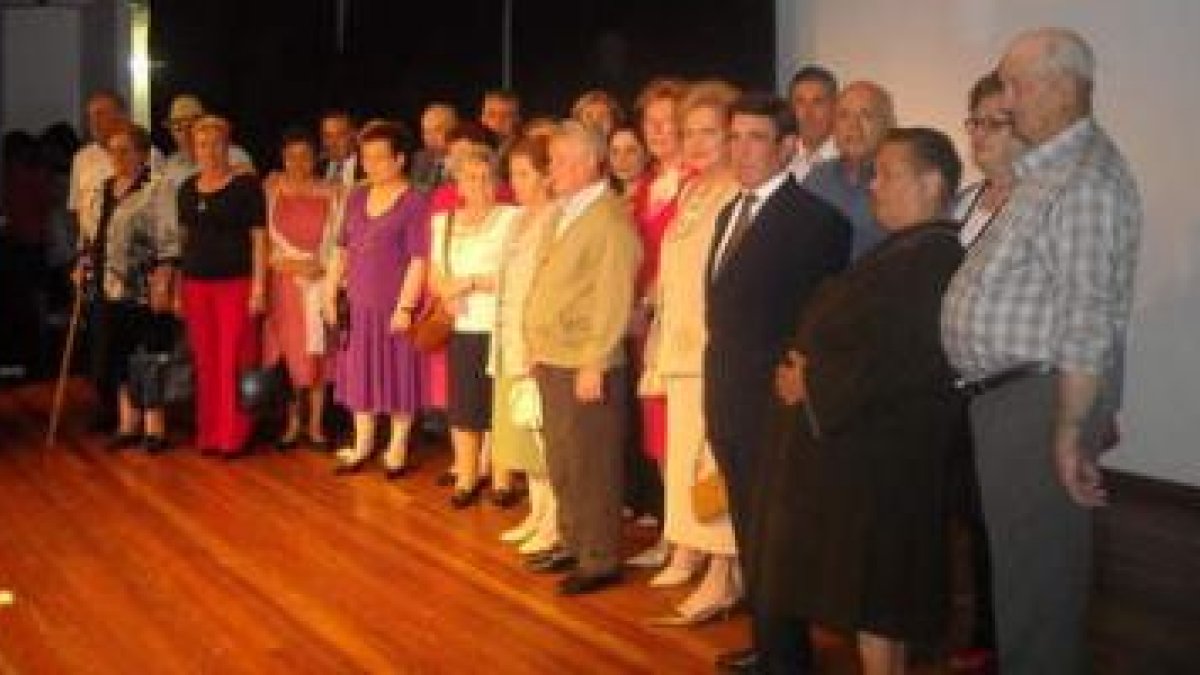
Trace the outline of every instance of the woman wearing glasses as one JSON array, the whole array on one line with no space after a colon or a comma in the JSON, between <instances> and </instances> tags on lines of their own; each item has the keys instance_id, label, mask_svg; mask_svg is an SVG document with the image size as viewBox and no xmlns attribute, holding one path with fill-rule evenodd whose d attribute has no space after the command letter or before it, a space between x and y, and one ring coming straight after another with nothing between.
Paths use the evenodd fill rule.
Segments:
<instances>
[{"instance_id":1,"label":"woman wearing glasses","mask_svg":"<svg viewBox=\"0 0 1200 675\"><path fill-rule=\"evenodd\" d=\"M960 192L952 216L963 224L959 235L963 245L968 246L985 232L992 220L1007 200L1014 182L1013 163L1025 149L1025 144L1015 135L1009 115L1003 106L1003 88L997 73L991 72L976 82L969 95L969 115L964 122L969 139L971 158L983 176L982 180L972 184Z\"/></svg>"}]
</instances>

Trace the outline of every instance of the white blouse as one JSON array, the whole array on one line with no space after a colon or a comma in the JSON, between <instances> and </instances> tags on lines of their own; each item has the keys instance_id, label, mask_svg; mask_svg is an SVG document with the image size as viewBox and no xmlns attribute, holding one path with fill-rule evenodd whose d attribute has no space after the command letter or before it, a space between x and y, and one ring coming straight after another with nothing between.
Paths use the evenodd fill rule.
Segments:
<instances>
[{"instance_id":1,"label":"white blouse","mask_svg":"<svg viewBox=\"0 0 1200 675\"><path fill-rule=\"evenodd\" d=\"M458 227L451 231L449 250L449 265L446 264L446 248L444 244L449 213L445 212L436 214L431 223L431 261L438 273L447 278L457 278L467 276L495 276L499 270L505 241L518 208L510 205L496 205L484 219L479 228L465 235ZM495 322L496 312L496 295L494 290L474 290L461 297L461 309L455 316L454 330L458 332L477 333L490 333Z\"/></svg>"}]
</instances>

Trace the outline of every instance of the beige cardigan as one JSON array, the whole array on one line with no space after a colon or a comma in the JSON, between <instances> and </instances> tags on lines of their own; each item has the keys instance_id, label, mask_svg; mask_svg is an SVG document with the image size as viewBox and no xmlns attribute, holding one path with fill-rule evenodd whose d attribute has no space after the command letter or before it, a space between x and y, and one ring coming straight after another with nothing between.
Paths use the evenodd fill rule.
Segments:
<instances>
[{"instance_id":1,"label":"beige cardigan","mask_svg":"<svg viewBox=\"0 0 1200 675\"><path fill-rule=\"evenodd\" d=\"M555 224L549 225L539 246L536 270L525 302L524 315L524 335L530 363L567 368L592 368L606 369L625 364L624 338L633 303L635 277L641 258L641 244L627 207L622 199L608 190L575 219L561 237L557 237Z\"/></svg>"}]
</instances>

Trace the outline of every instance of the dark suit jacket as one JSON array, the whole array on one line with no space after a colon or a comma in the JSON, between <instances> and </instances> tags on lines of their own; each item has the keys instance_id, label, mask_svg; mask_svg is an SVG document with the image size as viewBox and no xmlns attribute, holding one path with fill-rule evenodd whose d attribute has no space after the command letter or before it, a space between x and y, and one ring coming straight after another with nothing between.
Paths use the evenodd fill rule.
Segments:
<instances>
[{"instance_id":1,"label":"dark suit jacket","mask_svg":"<svg viewBox=\"0 0 1200 675\"><path fill-rule=\"evenodd\" d=\"M793 338L804 306L819 282L847 266L852 244L852 227L838 211L799 186L790 176L761 207L744 235L713 276L713 259L738 200L731 201L718 216L717 231L706 268L708 341L704 361L704 410L708 435L728 483L735 509L745 505L744 496L754 475L754 459L759 450L773 390L773 370Z\"/></svg>"}]
</instances>

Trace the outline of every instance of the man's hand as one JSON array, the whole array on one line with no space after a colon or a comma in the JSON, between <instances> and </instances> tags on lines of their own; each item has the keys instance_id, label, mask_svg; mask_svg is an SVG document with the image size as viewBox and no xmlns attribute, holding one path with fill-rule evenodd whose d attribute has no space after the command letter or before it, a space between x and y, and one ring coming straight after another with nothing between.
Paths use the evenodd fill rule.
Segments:
<instances>
[{"instance_id":1,"label":"man's hand","mask_svg":"<svg viewBox=\"0 0 1200 675\"><path fill-rule=\"evenodd\" d=\"M594 368L581 368L576 372L575 385L575 393L578 400L583 403L598 403L604 401L604 371Z\"/></svg>"},{"instance_id":2,"label":"man's hand","mask_svg":"<svg viewBox=\"0 0 1200 675\"><path fill-rule=\"evenodd\" d=\"M1108 496L1100 469L1095 460L1080 444L1080 434L1077 426L1060 427L1056 430L1053 450L1055 465L1060 483L1074 502L1085 508L1093 508L1106 505Z\"/></svg>"},{"instance_id":3,"label":"man's hand","mask_svg":"<svg viewBox=\"0 0 1200 675\"><path fill-rule=\"evenodd\" d=\"M794 406L806 400L807 396L804 379L805 358L801 353L795 350L789 350L785 355L783 361L776 369L775 384L776 392L781 401L788 406Z\"/></svg>"}]
</instances>

